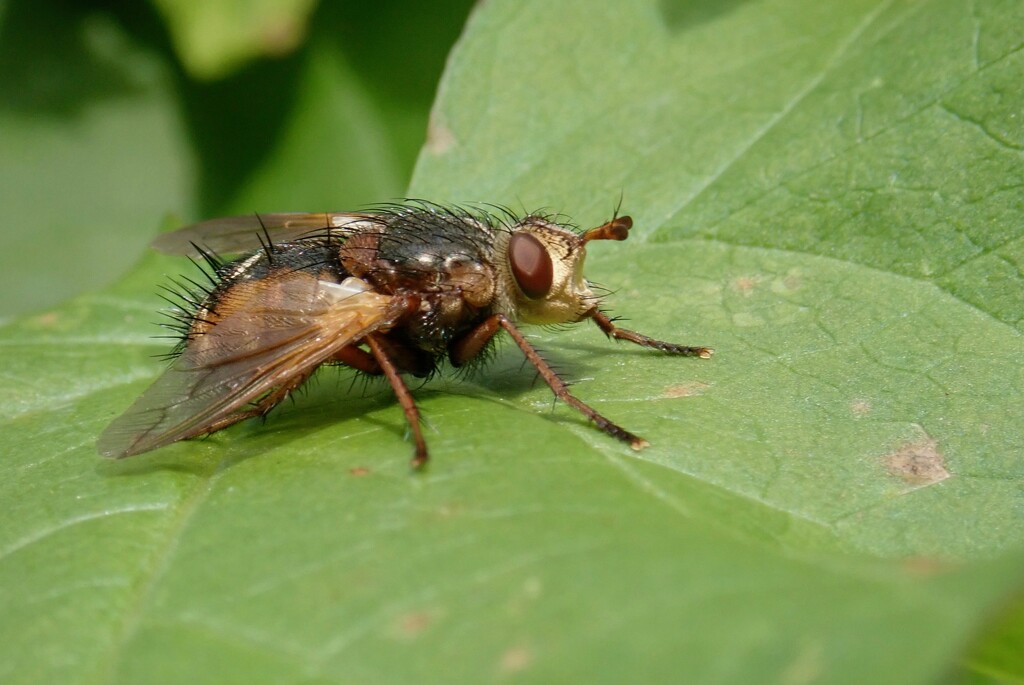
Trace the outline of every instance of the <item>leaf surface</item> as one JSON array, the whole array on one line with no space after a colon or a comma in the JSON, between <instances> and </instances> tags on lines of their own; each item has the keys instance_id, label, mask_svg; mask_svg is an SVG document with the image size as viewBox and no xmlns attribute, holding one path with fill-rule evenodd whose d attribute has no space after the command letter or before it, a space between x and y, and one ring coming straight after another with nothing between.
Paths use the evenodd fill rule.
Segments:
<instances>
[{"instance_id":1,"label":"leaf surface","mask_svg":"<svg viewBox=\"0 0 1024 685\"><path fill-rule=\"evenodd\" d=\"M937 683L1022 678L1012 647L1019 643L1021 613L1012 600L1024 581L1024 506L1022 333L1012 304L1021 302L1019 180L1021 11L1016 3L770 0L693 3L653 1L622 4L490 2L477 9L449 62L409 194L444 201L485 201L568 212L585 228L607 219L619 198L637 223L629 242L592 245L586 274L613 290L608 307L650 336L717 348L712 360L674 359L606 341L594 327L530 333L583 399L653 444L640 454L614 442L549 397L509 344L490 367L468 379L442 377L416 390L434 459L427 474L409 474L404 418L383 383L361 385L340 369L326 369L304 395L269 418L123 462L100 462L91 440L159 371L146 322L159 304L151 284L181 265L153 255L114 287L0 329L5 354L0 541L0 680L7 682L414 682L464 682Z\"/></svg>"}]
</instances>

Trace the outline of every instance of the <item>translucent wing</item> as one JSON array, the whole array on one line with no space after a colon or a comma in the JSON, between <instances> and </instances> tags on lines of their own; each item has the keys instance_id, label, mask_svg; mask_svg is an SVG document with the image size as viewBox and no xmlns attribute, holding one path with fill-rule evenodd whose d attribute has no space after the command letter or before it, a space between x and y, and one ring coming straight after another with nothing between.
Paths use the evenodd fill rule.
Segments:
<instances>
[{"instance_id":1,"label":"translucent wing","mask_svg":"<svg viewBox=\"0 0 1024 685\"><path fill-rule=\"evenodd\" d=\"M113 457L124 457L148 451L182 439L205 434L252 414L252 403L281 388L292 389L340 349L393 322L406 310L403 300L371 291L365 282L351 277L340 284L321 281L306 273L296 271L284 279L255 282L235 296L240 299L231 303L233 313L214 323L208 331L191 340L172 366L120 417L107 428L96 443L100 454Z\"/></svg>"},{"instance_id":2,"label":"translucent wing","mask_svg":"<svg viewBox=\"0 0 1024 685\"><path fill-rule=\"evenodd\" d=\"M228 254L250 252L260 248L266 232L274 242L287 242L307 235L332 229L358 229L373 221L373 213L350 213L322 212L318 213L276 213L218 218L190 225L177 230L159 235L151 244L155 249L168 254L198 255L194 244L217 254Z\"/></svg>"}]
</instances>

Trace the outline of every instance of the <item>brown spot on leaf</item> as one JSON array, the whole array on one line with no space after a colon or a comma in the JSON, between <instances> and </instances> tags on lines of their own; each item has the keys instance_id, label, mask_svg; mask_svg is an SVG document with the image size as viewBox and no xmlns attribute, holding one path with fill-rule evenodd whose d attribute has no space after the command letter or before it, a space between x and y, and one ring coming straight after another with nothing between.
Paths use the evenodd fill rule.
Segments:
<instances>
[{"instance_id":1,"label":"brown spot on leaf","mask_svg":"<svg viewBox=\"0 0 1024 685\"><path fill-rule=\"evenodd\" d=\"M734 289L744 295L750 295L755 288L758 281L757 277L749 276L740 276L734 280L733 285Z\"/></svg>"},{"instance_id":2,"label":"brown spot on leaf","mask_svg":"<svg viewBox=\"0 0 1024 685\"><path fill-rule=\"evenodd\" d=\"M305 24L291 17L283 15L267 22L260 30L259 41L263 50L267 55L280 57L286 55L294 50L303 39L305 32Z\"/></svg>"},{"instance_id":3,"label":"brown spot on leaf","mask_svg":"<svg viewBox=\"0 0 1024 685\"><path fill-rule=\"evenodd\" d=\"M663 393L663 397L672 399L700 395L710 386L708 384L695 381L676 384L666 387Z\"/></svg>"},{"instance_id":4,"label":"brown spot on leaf","mask_svg":"<svg viewBox=\"0 0 1024 685\"><path fill-rule=\"evenodd\" d=\"M466 504L459 502L449 502L441 504L436 510L436 513L439 518L446 519L462 515L466 512Z\"/></svg>"},{"instance_id":5,"label":"brown spot on leaf","mask_svg":"<svg viewBox=\"0 0 1024 685\"><path fill-rule=\"evenodd\" d=\"M527 646L519 645L506 650L502 655L499 661L499 671L505 674L518 673L523 671L529 667L533 661L534 657L533 652Z\"/></svg>"},{"instance_id":6,"label":"brown spot on leaf","mask_svg":"<svg viewBox=\"0 0 1024 685\"><path fill-rule=\"evenodd\" d=\"M785 276L779 277L774 279L771 284L771 289L773 293L784 295L792 293L798 290L802 287L802 278L798 270L794 269L788 272Z\"/></svg>"},{"instance_id":7,"label":"brown spot on leaf","mask_svg":"<svg viewBox=\"0 0 1024 685\"><path fill-rule=\"evenodd\" d=\"M350 474L356 477L360 477L365 476L371 473L371 472L368 468L360 466L350 468Z\"/></svg>"},{"instance_id":8,"label":"brown spot on leaf","mask_svg":"<svg viewBox=\"0 0 1024 685\"><path fill-rule=\"evenodd\" d=\"M398 616L391 626L389 633L396 639L403 641L410 641L415 639L437 621L439 615L435 612L424 610L409 612Z\"/></svg>"},{"instance_id":9,"label":"brown spot on leaf","mask_svg":"<svg viewBox=\"0 0 1024 685\"><path fill-rule=\"evenodd\" d=\"M824 669L821 643L816 641L802 644L793 659L781 674L780 682L786 685L805 685L819 680Z\"/></svg>"},{"instance_id":10,"label":"brown spot on leaf","mask_svg":"<svg viewBox=\"0 0 1024 685\"><path fill-rule=\"evenodd\" d=\"M916 488L933 484L946 479L951 475L945 466L944 460L938 448L937 442L931 438L926 436L916 441L905 443L894 452L884 457L884 462L890 474L899 478L907 484Z\"/></svg>"},{"instance_id":11,"label":"brown spot on leaf","mask_svg":"<svg viewBox=\"0 0 1024 685\"><path fill-rule=\"evenodd\" d=\"M48 312L34 317L34 323L41 327L47 328L55 326L59 321L59 315L55 312Z\"/></svg>"},{"instance_id":12,"label":"brown spot on leaf","mask_svg":"<svg viewBox=\"0 0 1024 685\"><path fill-rule=\"evenodd\" d=\"M446 153L457 143L453 133L443 121L441 117L435 113L431 115L428 125L426 145L427 151L436 156L440 156Z\"/></svg>"},{"instance_id":13,"label":"brown spot on leaf","mask_svg":"<svg viewBox=\"0 0 1024 685\"><path fill-rule=\"evenodd\" d=\"M870 413L872 407L869 401L862 399L855 399L850 405L851 412L855 418L861 418Z\"/></svg>"},{"instance_id":14,"label":"brown spot on leaf","mask_svg":"<svg viewBox=\"0 0 1024 685\"><path fill-rule=\"evenodd\" d=\"M907 558L902 561L902 565L909 575L921 578L927 578L955 568L955 565L949 561L929 556L916 556Z\"/></svg>"}]
</instances>

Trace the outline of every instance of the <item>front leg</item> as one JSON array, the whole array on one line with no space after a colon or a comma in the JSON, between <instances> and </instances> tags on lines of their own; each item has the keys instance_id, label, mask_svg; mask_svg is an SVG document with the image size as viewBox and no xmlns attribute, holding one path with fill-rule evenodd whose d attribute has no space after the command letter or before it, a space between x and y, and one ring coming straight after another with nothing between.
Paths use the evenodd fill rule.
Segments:
<instances>
[{"instance_id":1,"label":"front leg","mask_svg":"<svg viewBox=\"0 0 1024 685\"><path fill-rule=\"evenodd\" d=\"M634 449L639 450L649 445L648 441L622 428L576 397L571 393L568 386L507 317L501 314L496 314L488 318L453 345L450 354L452 362L457 366L475 357L486 345L489 340L502 328L506 331L549 386L556 397L578 410L607 434L629 444Z\"/></svg>"},{"instance_id":2,"label":"front leg","mask_svg":"<svg viewBox=\"0 0 1024 685\"><path fill-rule=\"evenodd\" d=\"M592 319L603 332L610 338L625 340L632 342L641 346L656 349L671 354L704 358L710 358L714 352L713 348L685 346L653 339L633 331L617 327L609 317L597 309L593 309L586 316Z\"/></svg>"}]
</instances>

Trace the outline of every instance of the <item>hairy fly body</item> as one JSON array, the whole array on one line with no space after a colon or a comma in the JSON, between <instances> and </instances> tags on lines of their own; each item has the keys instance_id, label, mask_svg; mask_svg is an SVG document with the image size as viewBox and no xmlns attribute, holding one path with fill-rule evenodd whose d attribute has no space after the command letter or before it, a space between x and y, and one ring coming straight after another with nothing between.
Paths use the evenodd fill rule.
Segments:
<instances>
[{"instance_id":1,"label":"hairy fly body","mask_svg":"<svg viewBox=\"0 0 1024 685\"><path fill-rule=\"evenodd\" d=\"M648 442L615 424L576 397L518 329L518 324L557 324L592 320L607 336L676 355L709 358L713 350L658 341L614 325L582 274L586 243L595 240L626 240L633 221L624 215L580 234L544 215L516 216L412 202L360 213L278 214L212 220L161 236L154 245L163 251L200 254L214 271L209 287L184 287L177 319L181 339L169 369L99 437L98 450L109 457L124 457L152 450L176 441L208 434L250 417L265 415L325 363L341 363L368 374L386 376L409 421L415 446L413 466L421 466L429 458L416 404L401 375L428 376L446 359L457 368L481 357L499 331L506 331L558 398L573 406L606 433L640 450ZM214 256L256 249L233 262Z\"/></svg>"}]
</instances>

